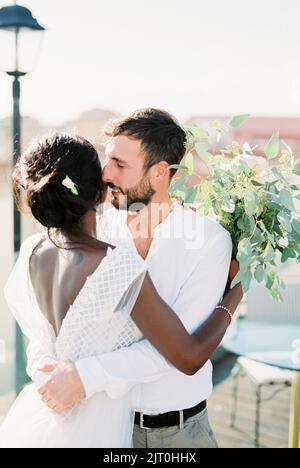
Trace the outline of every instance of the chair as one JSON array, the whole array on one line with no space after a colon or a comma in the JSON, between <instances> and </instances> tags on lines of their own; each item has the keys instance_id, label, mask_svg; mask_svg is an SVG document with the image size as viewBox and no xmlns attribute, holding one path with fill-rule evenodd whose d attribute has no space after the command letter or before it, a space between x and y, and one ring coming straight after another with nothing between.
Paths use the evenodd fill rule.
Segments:
<instances>
[{"instance_id":1,"label":"chair","mask_svg":"<svg viewBox=\"0 0 300 468\"><path fill-rule=\"evenodd\" d=\"M279 392L292 384L292 372L254 361L245 357L240 357L231 373L233 381L231 418L230 423L231 427L235 426L237 410L239 378L243 375L248 377L255 387L256 397L255 428L255 447L260 448L260 415L261 403L271 399ZM249 291L247 300L248 308L247 315L243 320L267 323L299 324L300 320L300 288L299 284L288 284L283 292L283 302L281 303L274 301L263 286L254 284ZM276 387L269 397L264 399L262 397L262 389L265 387Z\"/></svg>"}]
</instances>

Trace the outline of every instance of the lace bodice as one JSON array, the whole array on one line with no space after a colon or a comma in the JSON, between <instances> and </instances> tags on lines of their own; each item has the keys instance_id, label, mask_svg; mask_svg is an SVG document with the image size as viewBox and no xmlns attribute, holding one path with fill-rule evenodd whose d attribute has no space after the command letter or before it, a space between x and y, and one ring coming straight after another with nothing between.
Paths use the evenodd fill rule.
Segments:
<instances>
[{"instance_id":1,"label":"lace bodice","mask_svg":"<svg viewBox=\"0 0 300 468\"><path fill-rule=\"evenodd\" d=\"M139 293L145 273L145 264L131 248L127 246L109 250L107 255L98 269L87 281L73 305L70 309L62 325L56 344L57 355L59 360L70 360L75 361L82 358L107 352L123 347L128 346L143 336L131 318L130 314Z\"/></svg>"},{"instance_id":2,"label":"lace bodice","mask_svg":"<svg viewBox=\"0 0 300 468\"><path fill-rule=\"evenodd\" d=\"M106 256L96 270L88 279L67 314L62 324L58 337L56 338L53 328L39 309L30 279L29 270L29 263L31 254L41 239L41 234L30 238L23 244L19 258L7 283L5 290L6 299L13 314L21 327L24 334L32 341L38 343L43 353L50 355L61 361L75 361L81 358L97 355L130 345L141 338L142 334L130 317L131 312L140 291L146 272L146 264L132 247L123 245L114 249L109 248Z\"/></svg>"}]
</instances>

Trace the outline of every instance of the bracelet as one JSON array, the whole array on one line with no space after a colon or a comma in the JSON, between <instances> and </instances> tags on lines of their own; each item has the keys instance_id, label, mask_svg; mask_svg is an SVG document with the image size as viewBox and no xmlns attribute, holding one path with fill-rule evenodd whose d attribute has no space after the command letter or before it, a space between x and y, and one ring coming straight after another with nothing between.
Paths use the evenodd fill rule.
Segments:
<instances>
[{"instance_id":1,"label":"bracelet","mask_svg":"<svg viewBox=\"0 0 300 468\"><path fill-rule=\"evenodd\" d=\"M220 305L215 308L217 309L221 309L225 311L228 315L230 319L230 326L233 320L233 315L229 309L223 306Z\"/></svg>"}]
</instances>

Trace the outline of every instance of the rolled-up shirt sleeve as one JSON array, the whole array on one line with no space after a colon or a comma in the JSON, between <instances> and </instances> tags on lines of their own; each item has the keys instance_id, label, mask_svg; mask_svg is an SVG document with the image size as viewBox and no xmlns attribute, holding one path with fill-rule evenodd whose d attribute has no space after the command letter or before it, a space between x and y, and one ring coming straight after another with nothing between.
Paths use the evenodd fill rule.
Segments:
<instances>
[{"instance_id":1,"label":"rolled-up shirt sleeve","mask_svg":"<svg viewBox=\"0 0 300 468\"><path fill-rule=\"evenodd\" d=\"M111 398L119 398L136 385L142 383L146 383L157 380L170 371L174 367L151 344L146 338L127 347L98 356L77 360L76 366L86 391L86 397L89 398L99 391L106 391ZM222 298L227 282L232 252L232 244L230 236L225 229L221 231L208 243L195 268L182 286L175 301L171 306L174 311L179 317L189 333L193 333L211 314Z\"/></svg>"}]
</instances>

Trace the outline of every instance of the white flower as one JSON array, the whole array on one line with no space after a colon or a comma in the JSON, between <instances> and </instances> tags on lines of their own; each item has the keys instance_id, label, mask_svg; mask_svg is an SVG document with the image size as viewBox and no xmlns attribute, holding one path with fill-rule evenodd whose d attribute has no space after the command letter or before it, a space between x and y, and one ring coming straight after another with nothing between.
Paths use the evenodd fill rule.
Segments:
<instances>
[{"instance_id":1,"label":"white flower","mask_svg":"<svg viewBox=\"0 0 300 468\"><path fill-rule=\"evenodd\" d=\"M65 176L67 177L62 181L62 185L70 190L73 194L78 196L79 194L77 189L76 186L72 180L69 176Z\"/></svg>"},{"instance_id":2,"label":"white flower","mask_svg":"<svg viewBox=\"0 0 300 468\"><path fill-rule=\"evenodd\" d=\"M245 162L252 171L255 177L260 178L258 179L266 180L270 177L271 171L271 169L268 160L263 157L259 157L254 155L250 155L245 153L233 159L233 165L238 165L242 162Z\"/></svg>"}]
</instances>

